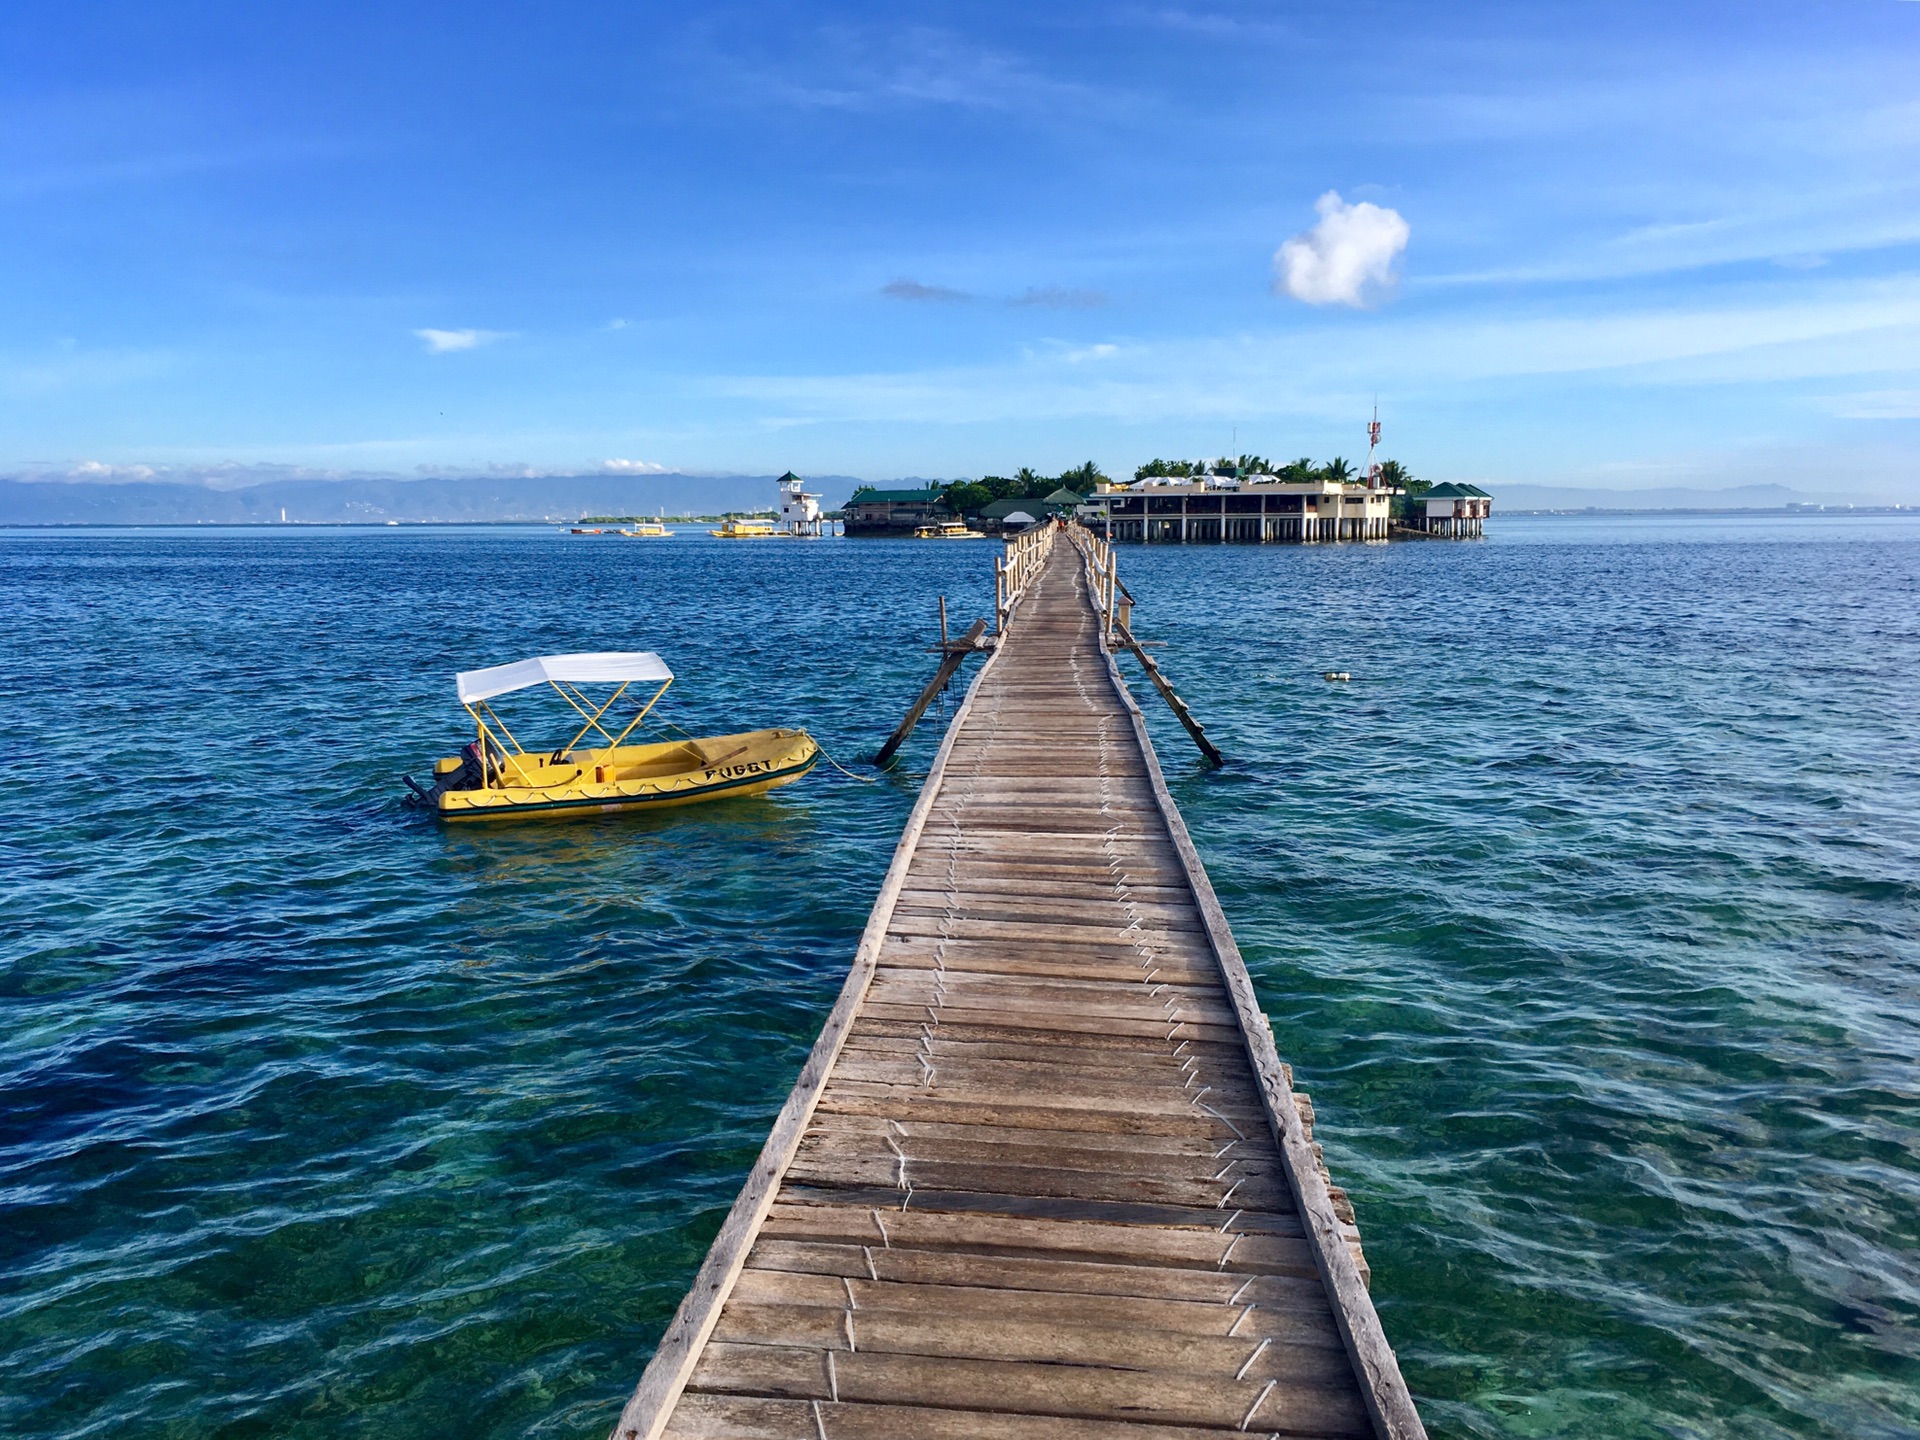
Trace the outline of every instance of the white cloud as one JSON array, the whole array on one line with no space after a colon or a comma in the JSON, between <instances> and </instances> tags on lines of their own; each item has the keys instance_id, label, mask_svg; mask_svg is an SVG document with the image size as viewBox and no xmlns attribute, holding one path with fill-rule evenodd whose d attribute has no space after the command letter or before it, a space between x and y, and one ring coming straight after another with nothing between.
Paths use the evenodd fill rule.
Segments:
<instances>
[{"instance_id":1,"label":"white cloud","mask_svg":"<svg viewBox=\"0 0 1920 1440\"><path fill-rule=\"evenodd\" d=\"M142 464L118 465L90 460L76 463L67 473L67 478L84 481L145 480L153 478L157 472L152 466Z\"/></svg>"},{"instance_id":2,"label":"white cloud","mask_svg":"<svg viewBox=\"0 0 1920 1440\"><path fill-rule=\"evenodd\" d=\"M600 467L603 472L614 474L660 474L667 473L667 467L657 462L619 458L610 458L602 461Z\"/></svg>"},{"instance_id":3,"label":"white cloud","mask_svg":"<svg viewBox=\"0 0 1920 1440\"><path fill-rule=\"evenodd\" d=\"M1370 291L1391 283L1393 264L1407 246L1411 228L1398 212L1365 201L1347 205L1335 191L1328 191L1315 204L1321 220L1309 230L1286 241L1275 254L1276 289L1308 304L1365 305Z\"/></svg>"},{"instance_id":4,"label":"white cloud","mask_svg":"<svg viewBox=\"0 0 1920 1440\"><path fill-rule=\"evenodd\" d=\"M428 353L437 354L474 349L505 337L505 332L476 329L447 330L421 327L413 332L416 337L422 340Z\"/></svg>"}]
</instances>

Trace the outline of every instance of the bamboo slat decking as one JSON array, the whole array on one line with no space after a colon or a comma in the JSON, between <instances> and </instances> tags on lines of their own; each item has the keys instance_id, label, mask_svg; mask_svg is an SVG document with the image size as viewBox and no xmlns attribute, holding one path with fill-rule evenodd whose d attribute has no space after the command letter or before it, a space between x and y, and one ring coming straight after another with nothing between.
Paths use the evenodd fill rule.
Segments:
<instances>
[{"instance_id":1,"label":"bamboo slat decking","mask_svg":"<svg viewBox=\"0 0 1920 1440\"><path fill-rule=\"evenodd\" d=\"M1195 1440L1231 1434L1424 1436L1366 1291L1357 1235L1310 1142L1311 1107L1291 1090L1228 928L1162 779L1139 713L1108 656L1077 548L1062 538L1043 561L949 729L896 854L844 989L748 1181L615 1430L615 1440L1094 1440Z\"/></svg>"}]
</instances>

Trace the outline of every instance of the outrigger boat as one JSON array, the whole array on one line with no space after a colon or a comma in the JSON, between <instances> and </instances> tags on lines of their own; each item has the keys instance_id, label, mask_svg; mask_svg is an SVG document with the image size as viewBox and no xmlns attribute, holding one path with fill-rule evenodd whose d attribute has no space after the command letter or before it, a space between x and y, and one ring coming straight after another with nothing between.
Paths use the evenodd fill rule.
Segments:
<instances>
[{"instance_id":1,"label":"outrigger boat","mask_svg":"<svg viewBox=\"0 0 1920 1440\"><path fill-rule=\"evenodd\" d=\"M725 520L721 528L708 531L714 538L738 539L765 538L777 538L779 534L774 521L770 519L744 518L733 517Z\"/></svg>"},{"instance_id":2,"label":"outrigger boat","mask_svg":"<svg viewBox=\"0 0 1920 1440\"><path fill-rule=\"evenodd\" d=\"M987 537L983 532L972 530L963 521L951 520L916 526L913 538L921 539L963 540Z\"/></svg>"},{"instance_id":3,"label":"outrigger boat","mask_svg":"<svg viewBox=\"0 0 1920 1440\"><path fill-rule=\"evenodd\" d=\"M726 797L757 795L805 776L818 758L818 746L803 729L767 729L720 736L628 745L626 741L675 678L659 656L651 652L606 652L539 657L457 675L457 696L476 725L476 739L456 755L436 760L431 788L403 776L417 804L448 820L476 820L561 812L580 813L660 808ZM544 684L551 686L585 721L569 742L550 752L528 752L488 705L494 698ZM603 723L614 705L635 684L659 687L617 735ZM617 686L604 703L595 704L583 686ZM606 744L581 748L582 741L595 732Z\"/></svg>"},{"instance_id":4,"label":"outrigger boat","mask_svg":"<svg viewBox=\"0 0 1920 1440\"><path fill-rule=\"evenodd\" d=\"M620 535L632 538L654 538L669 537L674 533L661 522L643 522L635 523L631 528L623 528L618 531Z\"/></svg>"}]
</instances>

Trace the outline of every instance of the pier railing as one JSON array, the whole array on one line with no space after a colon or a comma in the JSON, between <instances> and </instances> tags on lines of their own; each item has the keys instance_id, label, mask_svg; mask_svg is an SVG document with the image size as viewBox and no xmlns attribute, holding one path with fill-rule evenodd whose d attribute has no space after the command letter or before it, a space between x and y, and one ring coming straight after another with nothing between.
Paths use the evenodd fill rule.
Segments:
<instances>
[{"instance_id":1,"label":"pier railing","mask_svg":"<svg viewBox=\"0 0 1920 1440\"><path fill-rule=\"evenodd\" d=\"M1028 585L1044 565L1060 526L1049 521L1019 533L1007 541L1005 555L995 560L996 618L996 636L1005 636L1009 618Z\"/></svg>"},{"instance_id":2,"label":"pier railing","mask_svg":"<svg viewBox=\"0 0 1920 1440\"><path fill-rule=\"evenodd\" d=\"M1081 524L1068 527L1068 539L1087 565L1087 590L1100 620L1100 644L1111 654L1117 647L1131 653L1183 728L1212 764L1228 764L1208 735L1153 658L1133 635L1133 597L1119 581L1119 560L1111 544Z\"/></svg>"},{"instance_id":3,"label":"pier railing","mask_svg":"<svg viewBox=\"0 0 1920 1440\"><path fill-rule=\"evenodd\" d=\"M1117 556L1113 545L1082 525L1068 526L1069 541L1083 554L1089 591L1100 620L1103 648L1112 653L1117 645L1133 654L1147 676L1208 761L1217 767L1225 764L1224 758L1152 657L1131 632L1130 624L1134 599L1117 577Z\"/></svg>"},{"instance_id":4,"label":"pier railing","mask_svg":"<svg viewBox=\"0 0 1920 1440\"><path fill-rule=\"evenodd\" d=\"M1085 558L1089 583L1096 607L1100 614L1103 638L1111 649L1117 623L1124 629L1124 618L1116 617L1116 603L1123 604L1130 613L1132 597L1117 580L1117 557L1112 543L1077 523L1071 530L1072 539Z\"/></svg>"}]
</instances>

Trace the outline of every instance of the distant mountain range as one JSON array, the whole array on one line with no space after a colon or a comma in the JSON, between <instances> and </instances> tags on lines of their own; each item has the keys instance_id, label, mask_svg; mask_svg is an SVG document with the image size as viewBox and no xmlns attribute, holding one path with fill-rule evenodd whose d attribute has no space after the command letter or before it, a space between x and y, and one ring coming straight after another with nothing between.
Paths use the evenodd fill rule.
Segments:
<instances>
[{"instance_id":1,"label":"distant mountain range","mask_svg":"<svg viewBox=\"0 0 1920 1440\"><path fill-rule=\"evenodd\" d=\"M575 520L584 515L716 514L778 505L777 477L583 474L535 476L290 478L216 487L203 482L170 480L98 481L0 479L0 525L109 524L164 525L280 523L383 523L387 521L465 523ZM823 494L823 505L835 509L860 482L845 476L807 477L810 488Z\"/></svg>"},{"instance_id":2,"label":"distant mountain range","mask_svg":"<svg viewBox=\"0 0 1920 1440\"><path fill-rule=\"evenodd\" d=\"M1667 487L1627 490L1524 484L1497 485L1486 481L1482 485L1494 495L1494 512L1567 511L1594 509L1614 511L1697 510L1715 511L1776 510L1795 505L1882 505L1890 503L1883 498L1854 494L1808 493L1775 483L1756 484L1724 488Z\"/></svg>"},{"instance_id":3,"label":"distant mountain range","mask_svg":"<svg viewBox=\"0 0 1920 1440\"><path fill-rule=\"evenodd\" d=\"M616 474L433 476L281 476L272 472L219 470L128 480L97 480L0 478L0 525L85 525L301 524L567 522L588 515L712 514L772 507L779 502L775 476L621 475ZM1534 511L1777 510L1792 505L1885 504L1879 496L1803 492L1775 483L1717 489L1678 487L1627 490L1486 482L1497 514ZM826 508L837 508L861 482L849 476L808 476L809 488L821 493ZM883 482L909 488L932 482L914 479Z\"/></svg>"}]
</instances>

